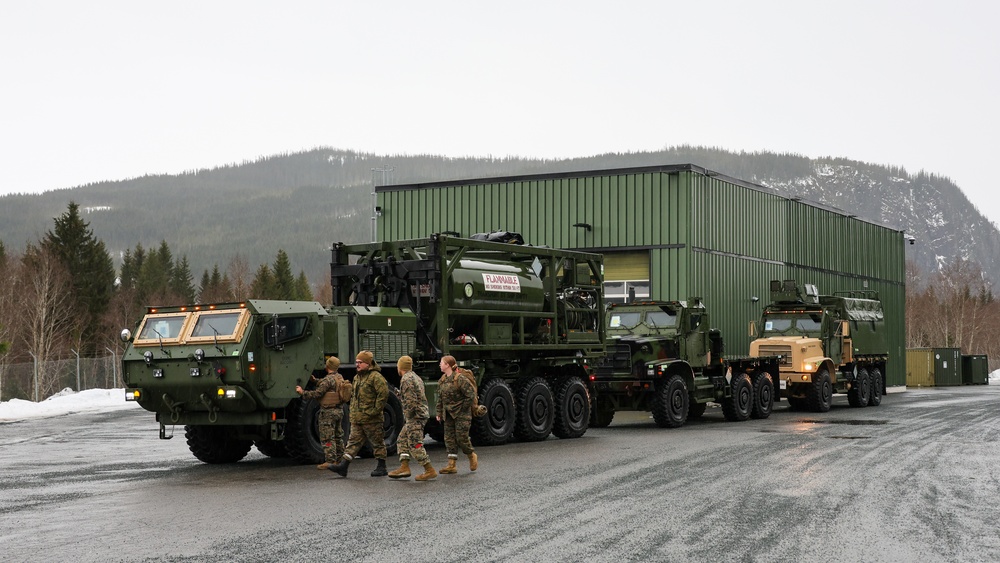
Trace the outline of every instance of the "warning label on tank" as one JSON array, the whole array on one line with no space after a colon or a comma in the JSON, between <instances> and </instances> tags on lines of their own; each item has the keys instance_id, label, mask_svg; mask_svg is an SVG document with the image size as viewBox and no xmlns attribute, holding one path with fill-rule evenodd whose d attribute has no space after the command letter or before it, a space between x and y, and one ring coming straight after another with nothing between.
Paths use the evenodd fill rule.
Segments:
<instances>
[{"instance_id":1,"label":"warning label on tank","mask_svg":"<svg viewBox=\"0 0 1000 563\"><path fill-rule=\"evenodd\" d=\"M486 291L511 292L520 293L520 285L518 276L514 275L509 275L482 273L483 278Z\"/></svg>"}]
</instances>

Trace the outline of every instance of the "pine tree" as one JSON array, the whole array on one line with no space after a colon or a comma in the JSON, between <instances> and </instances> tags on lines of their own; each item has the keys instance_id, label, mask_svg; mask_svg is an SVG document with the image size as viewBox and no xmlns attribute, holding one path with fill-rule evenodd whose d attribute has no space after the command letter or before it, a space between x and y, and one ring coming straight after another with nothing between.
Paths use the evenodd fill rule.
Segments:
<instances>
[{"instance_id":1,"label":"pine tree","mask_svg":"<svg viewBox=\"0 0 1000 563\"><path fill-rule=\"evenodd\" d=\"M89 224L80 217L78 204L70 201L67 212L54 220L54 229L48 232L41 243L43 248L49 251L62 263L69 275L73 289L74 300L79 306L79 312L83 317L84 324L81 336L83 352L89 355L102 348L97 344L102 332L101 320L114 291L115 271L112 259L103 242L95 238Z\"/></svg>"},{"instance_id":2,"label":"pine tree","mask_svg":"<svg viewBox=\"0 0 1000 563\"><path fill-rule=\"evenodd\" d=\"M300 270L300 273L296 281L295 288L295 300L312 301L313 297L311 287L304 270Z\"/></svg>"},{"instance_id":3,"label":"pine tree","mask_svg":"<svg viewBox=\"0 0 1000 563\"><path fill-rule=\"evenodd\" d=\"M181 260L174 264L170 281L170 287L171 291L179 296L184 303L195 303L196 290L193 286L193 279L188 262L187 256L183 255Z\"/></svg>"},{"instance_id":4,"label":"pine tree","mask_svg":"<svg viewBox=\"0 0 1000 563\"><path fill-rule=\"evenodd\" d=\"M250 287L249 297L257 299L275 299L274 278L269 267L265 264L262 264L257 271Z\"/></svg>"},{"instance_id":5,"label":"pine tree","mask_svg":"<svg viewBox=\"0 0 1000 563\"><path fill-rule=\"evenodd\" d=\"M291 300L296 299L296 283L292 273L289 259L287 253L283 250L279 249L273 267L273 279L275 295L274 299Z\"/></svg>"}]
</instances>

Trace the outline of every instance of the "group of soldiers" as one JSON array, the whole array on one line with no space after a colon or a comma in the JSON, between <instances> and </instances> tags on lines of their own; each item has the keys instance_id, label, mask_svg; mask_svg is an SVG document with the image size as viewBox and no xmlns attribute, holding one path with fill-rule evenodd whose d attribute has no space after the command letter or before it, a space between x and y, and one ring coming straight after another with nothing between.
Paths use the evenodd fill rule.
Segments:
<instances>
[{"instance_id":1,"label":"group of soldiers","mask_svg":"<svg viewBox=\"0 0 1000 563\"><path fill-rule=\"evenodd\" d=\"M468 457L470 472L478 469L478 457L471 443L469 434L473 415L478 407L476 386L470 374L459 369L453 356L442 356L439 366L442 372L438 385L439 397L436 403L436 419L443 425L448 464L439 472L435 470L423 445L425 425L430 415L423 381L413 370L413 359L409 356L400 357L396 366L401 380L399 392L405 422L397 442L401 467L390 472L386 468L387 451L383 431L383 413L390 389L372 352L365 350L356 355L356 374L351 384L339 373L340 359L332 356L326 360L326 376L317 380L315 389L307 391L297 385L296 390L305 399L316 399L320 402L319 425L320 439L324 446L325 462L317 466L346 477L349 466L367 441L371 446L378 465L371 473L372 477L410 478L410 459L424 467L424 472L414 477L417 482L435 479L438 474L454 474L458 472L457 463L459 449ZM348 387L350 433L346 448L343 441L343 403L347 401Z\"/></svg>"}]
</instances>

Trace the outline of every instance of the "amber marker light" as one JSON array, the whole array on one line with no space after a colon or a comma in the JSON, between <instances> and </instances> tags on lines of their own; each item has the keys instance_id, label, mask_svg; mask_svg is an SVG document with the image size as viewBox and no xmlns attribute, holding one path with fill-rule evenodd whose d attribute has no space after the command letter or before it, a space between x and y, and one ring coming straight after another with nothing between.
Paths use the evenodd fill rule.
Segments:
<instances>
[{"instance_id":1,"label":"amber marker light","mask_svg":"<svg viewBox=\"0 0 1000 563\"><path fill-rule=\"evenodd\" d=\"M250 363L248 367L249 371L252 373L256 371L256 367L254 363Z\"/></svg>"}]
</instances>

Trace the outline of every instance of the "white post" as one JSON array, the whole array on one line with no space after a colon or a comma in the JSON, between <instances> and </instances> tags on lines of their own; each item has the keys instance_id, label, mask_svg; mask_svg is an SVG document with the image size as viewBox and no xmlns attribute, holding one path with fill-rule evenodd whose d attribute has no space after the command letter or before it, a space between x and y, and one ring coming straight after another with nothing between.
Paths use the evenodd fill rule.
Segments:
<instances>
[{"instance_id":1,"label":"white post","mask_svg":"<svg viewBox=\"0 0 1000 563\"><path fill-rule=\"evenodd\" d=\"M38 365L37 358L34 354L29 351L29 353L33 359L34 382L33 397L34 402L38 403Z\"/></svg>"},{"instance_id":2,"label":"white post","mask_svg":"<svg viewBox=\"0 0 1000 563\"><path fill-rule=\"evenodd\" d=\"M116 354L114 350L110 348L106 347L106 349L112 353L112 373L113 377L112 381L112 385L117 385L117 377L116 366L117 362L116 358Z\"/></svg>"}]
</instances>

